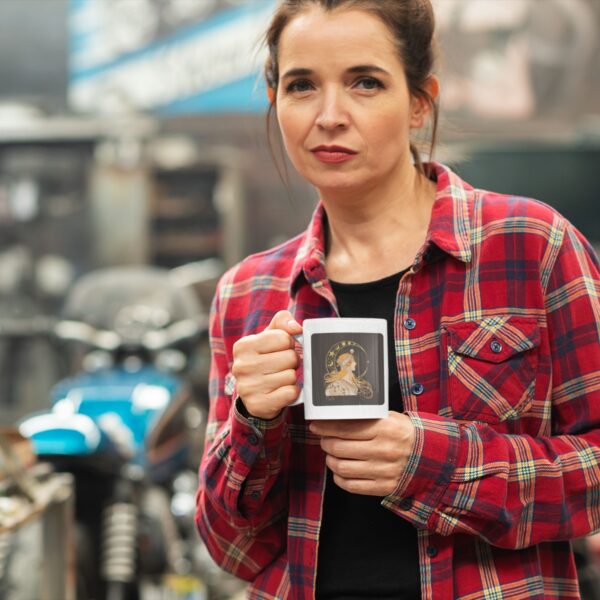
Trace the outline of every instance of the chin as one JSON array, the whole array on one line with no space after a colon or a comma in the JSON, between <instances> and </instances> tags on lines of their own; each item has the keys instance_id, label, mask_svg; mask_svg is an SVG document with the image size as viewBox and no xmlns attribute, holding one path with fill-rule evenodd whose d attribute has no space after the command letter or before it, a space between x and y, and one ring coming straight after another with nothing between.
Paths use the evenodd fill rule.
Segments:
<instances>
[{"instance_id":1,"label":"chin","mask_svg":"<svg viewBox=\"0 0 600 600\"><path fill-rule=\"evenodd\" d=\"M328 177L330 178L319 177L310 182L323 194L326 192L332 194L339 192L357 192L373 186L373 179L360 178L354 177Z\"/></svg>"},{"instance_id":2,"label":"chin","mask_svg":"<svg viewBox=\"0 0 600 600\"><path fill-rule=\"evenodd\" d=\"M339 173L316 173L312 172L301 173L312 185L321 190L329 190L333 191L337 189L341 190L345 190L363 187L369 183L366 178L357 176L358 175L355 170L354 172Z\"/></svg>"}]
</instances>

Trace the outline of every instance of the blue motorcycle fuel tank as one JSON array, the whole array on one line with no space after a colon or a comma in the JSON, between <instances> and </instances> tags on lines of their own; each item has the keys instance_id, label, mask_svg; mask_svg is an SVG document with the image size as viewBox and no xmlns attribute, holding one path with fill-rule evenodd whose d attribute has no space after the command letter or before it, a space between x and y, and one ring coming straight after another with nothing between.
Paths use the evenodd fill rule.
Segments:
<instances>
[{"instance_id":1,"label":"blue motorcycle fuel tank","mask_svg":"<svg viewBox=\"0 0 600 600\"><path fill-rule=\"evenodd\" d=\"M124 461L141 466L152 479L160 478L186 458L186 436L176 416L181 414L186 396L180 379L159 371L151 365L145 365L133 372L119 366L79 375L56 384L52 394L52 412L31 416L20 424L21 433L30 439L38 455L89 456L96 454L114 453ZM161 437L166 443L159 443Z\"/></svg>"}]
</instances>

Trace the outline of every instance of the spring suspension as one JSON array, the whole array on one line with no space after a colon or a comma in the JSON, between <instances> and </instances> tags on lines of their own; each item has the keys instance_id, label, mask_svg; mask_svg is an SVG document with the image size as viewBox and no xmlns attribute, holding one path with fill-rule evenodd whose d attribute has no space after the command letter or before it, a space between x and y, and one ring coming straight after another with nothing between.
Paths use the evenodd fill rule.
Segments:
<instances>
[{"instance_id":1,"label":"spring suspension","mask_svg":"<svg viewBox=\"0 0 600 600\"><path fill-rule=\"evenodd\" d=\"M138 511L136 506L130 503L116 502L106 507L103 513L102 529L102 561L101 565L103 578L109 582L116 582L129 583L135 579L136 567L136 556L138 525Z\"/></svg>"}]
</instances>

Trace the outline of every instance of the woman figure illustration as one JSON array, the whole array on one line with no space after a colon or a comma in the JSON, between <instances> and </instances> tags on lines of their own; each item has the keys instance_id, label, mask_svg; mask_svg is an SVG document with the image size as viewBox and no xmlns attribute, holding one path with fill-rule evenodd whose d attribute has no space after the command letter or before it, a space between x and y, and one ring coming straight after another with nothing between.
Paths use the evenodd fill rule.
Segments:
<instances>
[{"instance_id":1,"label":"woman figure illustration","mask_svg":"<svg viewBox=\"0 0 600 600\"><path fill-rule=\"evenodd\" d=\"M328 372L325 376L325 396L358 396L365 399L371 399L373 396L373 390L371 384L361 377L355 375L357 363L352 351L338 355L336 362L337 370Z\"/></svg>"}]
</instances>

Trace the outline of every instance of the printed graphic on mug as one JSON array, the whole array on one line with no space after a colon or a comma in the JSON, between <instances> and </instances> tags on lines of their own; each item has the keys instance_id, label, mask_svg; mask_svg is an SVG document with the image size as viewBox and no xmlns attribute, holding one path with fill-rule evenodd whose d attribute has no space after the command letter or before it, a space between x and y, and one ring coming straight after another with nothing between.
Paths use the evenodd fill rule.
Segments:
<instances>
[{"instance_id":1,"label":"printed graphic on mug","mask_svg":"<svg viewBox=\"0 0 600 600\"><path fill-rule=\"evenodd\" d=\"M348 332L346 333L316 333L311 336L312 360L312 399L315 406L366 405L379 405L384 403L383 336L377 333L366 333Z\"/></svg>"}]
</instances>

